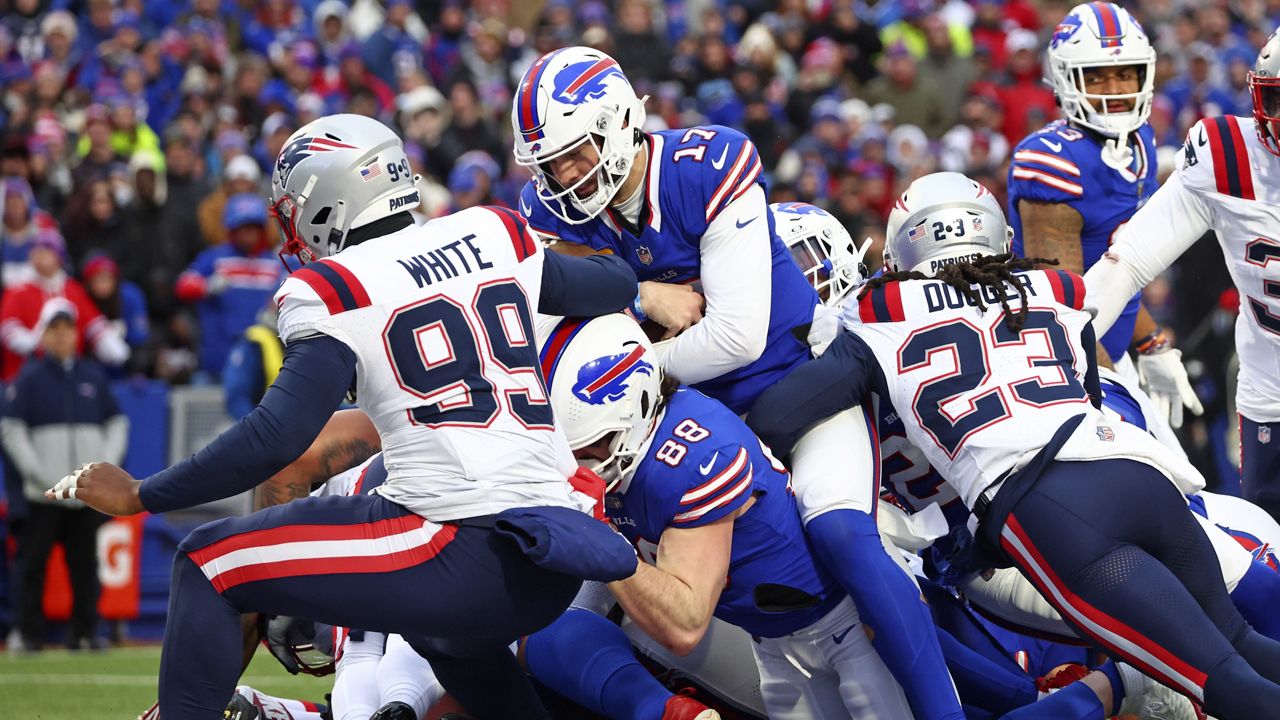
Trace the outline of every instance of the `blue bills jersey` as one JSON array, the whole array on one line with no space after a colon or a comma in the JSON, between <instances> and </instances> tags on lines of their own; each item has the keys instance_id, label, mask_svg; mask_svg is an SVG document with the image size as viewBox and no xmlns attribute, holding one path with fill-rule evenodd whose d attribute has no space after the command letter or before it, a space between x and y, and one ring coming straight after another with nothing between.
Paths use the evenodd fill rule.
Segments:
<instances>
[{"instance_id":1,"label":"blue bills jersey","mask_svg":"<svg viewBox=\"0 0 1280 720\"><path fill-rule=\"evenodd\" d=\"M1104 139L1073 127L1063 120L1057 120L1025 138L1015 149L1008 179L1008 220L1014 232L1013 252L1025 256L1023 231L1018 206L1020 200L1068 204L1084 218L1081 233L1084 269L1088 270L1107 251L1117 232L1158 188L1154 134L1148 125L1141 126L1131 144L1133 157L1128 167L1118 170L1104 164L1101 155ZM1125 353L1131 342L1139 299L1136 294L1117 321L1100 340L1113 360Z\"/></svg>"},{"instance_id":2,"label":"blue bills jersey","mask_svg":"<svg viewBox=\"0 0 1280 720\"><path fill-rule=\"evenodd\" d=\"M543 206L531 181L522 191L519 210L528 218L531 229L545 237L587 245L596 250L614 253L632 265L639 279L675 283L698 283L701 275L700 241L711 223L725 207L757 184L764 186L760 157L746 135L727 127L709 126L656 132L645 137L649 155L638 229L611 208L581 224L564 223ZM819 298L777 235L772 214L766 211L760 220L769 224L772 255L772 299L766 348L756 361L693 387L741 414L746 412L758 394L808 358L807 331Z\"/></svg>"},{"instance_id":3,"label":"blue bills jersey","mask_svg":"<svg viewBox=\"0 0 1280 720\"><path fill-rule=\"evenodd\" d=\"M818 564L808 548L786 470L773 458L740 418L722 404L686 387L674 393L643 451L632 478L606 499L606 511L619 530L636 546L642 557L652 563L660 537L669 528L693 528L709 524L733 514L754 497L756 502L734 521L729 576L713 615L758 636L778 637L814 624L845 596L832 577Z\"/></svg>"}]
</instances>

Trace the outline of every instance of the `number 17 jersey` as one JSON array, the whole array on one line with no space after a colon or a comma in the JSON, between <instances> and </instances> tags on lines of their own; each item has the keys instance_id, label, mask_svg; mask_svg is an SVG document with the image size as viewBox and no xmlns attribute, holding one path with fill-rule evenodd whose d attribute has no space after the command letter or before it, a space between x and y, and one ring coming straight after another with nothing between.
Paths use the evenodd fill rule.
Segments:
<instances>
[{"instance_id":1,"label":"number 17 jersey","mask_svg":"<svg viewBox=\"0 0 1280 720\"><path fill-rule=\"evenodd\" d=\"M388 479L375 491L432 521L446 521L496 513L508 508L541 505L575 507L567 479L575 466L566 441L556 427L538 366L531 312L540 297L544 251L515 211L478 207L369 240L294 272L278 290L279 334L287 344L319 333L342 341L356 356L355 396L380 433Z\"/></svg>"}]
</instances>

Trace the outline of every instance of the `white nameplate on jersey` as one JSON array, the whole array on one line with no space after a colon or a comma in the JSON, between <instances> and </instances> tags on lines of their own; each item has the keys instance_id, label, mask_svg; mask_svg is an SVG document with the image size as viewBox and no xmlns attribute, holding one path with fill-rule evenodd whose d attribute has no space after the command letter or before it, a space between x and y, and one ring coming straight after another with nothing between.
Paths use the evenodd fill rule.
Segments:
<instances>
[{"instance_id":1,"label":"white nameplate on jersey","mask_svg":"<svg viewBox=\"0 0 1280 720\"><path fill-rule=\"evenodd\" d=\"M493 267L492 263L485 260L473 242L476 236L471 233L461 239L406 259L398 259L397 263L411 276L420 288L439 282ZM463 244L469 252L463 253Z\"/></svg>"}]
</instances>

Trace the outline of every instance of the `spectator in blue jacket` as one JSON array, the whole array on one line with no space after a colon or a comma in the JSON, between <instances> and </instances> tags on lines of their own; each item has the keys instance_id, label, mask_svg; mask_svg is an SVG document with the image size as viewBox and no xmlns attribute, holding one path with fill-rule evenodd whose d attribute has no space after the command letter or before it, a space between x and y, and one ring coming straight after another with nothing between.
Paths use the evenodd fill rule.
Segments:
<instances>
[{"instance_id":1,"label":"spectator in blue jacket","mask_svg":"<svg viewBox=\"0 0 1280 720\"><path fill-rule=\"evenodd\" d=\"M20 624L22 649L37 650L42 646L44 617L42 607L46 563L55 541L63 544L74 599L67 644L74 649L97 648L103 645L97 634L97 605L100 592L97 563L97 530L106 517L78 503L50 503L43 497L43 488L89 461L102 459L123 460L127 446L128 422L113 397L104 370L92 360L79 358L77 351L76 305L62 298L52 298L43 306L38 325L44 355L30 359L6 393L6 407L0 423L0 437L21 478L28 513L20 528L19 547L22 568Z\"/></svg>"},{"instance_id":2,"label":"spectator in blue jacket","mask_svg":"<svg viewBox=\"0 0 1280 720\"><path fill-rule=\"evenodd\" d=\"M177 280L174 294L181 302L196 303L201 331L200 369L209 381L218 381L226 364L229 351L236 340L255 320L258 312L269 301L284 278L283 268L267 238L267 207L263 197L252 193L241 193L228 198L223 217L230 242L202 251L192 264Z\"/></svg>"}]
</instances>

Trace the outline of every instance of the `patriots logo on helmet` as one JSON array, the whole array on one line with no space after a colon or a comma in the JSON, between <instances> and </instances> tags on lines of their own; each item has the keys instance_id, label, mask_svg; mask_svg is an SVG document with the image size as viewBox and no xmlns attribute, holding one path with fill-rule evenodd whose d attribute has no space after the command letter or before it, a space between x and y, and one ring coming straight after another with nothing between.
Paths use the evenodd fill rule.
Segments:
<instances>
[{"instance_id":1,"label":"patriots logo on helmet","mask_svg":"<svg viewBox=\"0 0 1280 720\"><path fill-rule=\"evenodd\" d=\"M572 394L587 404L600 405L619 400L624 397L631 377L636 373L653 374L653 365L642 359L645 349L638 345L628 353L604 356L586 363L579 369L577 381L572 388Z\"/></svg>"},{"instance_id":2,"label":"patriots logo on helmet","mask_svg":"<svg viewBox=\"0 0 1280 720\"><path fill-rule=\"evenodd\" d=\"M612 76L626 79L615 61L607 58L594 61L585 61L568 65L557 74L553 81L552 97L561 102L572 105L579 105L589 100L602 97L607 89L606 79Z\"/></svg>"},{"instance_id":3,"label":"patriots logo on helmet","mask_svg":"<svg viewBox=\"0 0 1280 720\"><path fill-rule=\"evenodd\" d=\"M355 145L350 145L331 138L321 137L302 137L286 145L279 155L276 166L276 170L280 177L283 184L287 184L293 169L303 160L317 152L328 152L339 149L355 149Z\"/></svg>"},{"instance_id":4,"label":"patriots logo on helmet","mask_svg":"<svg viewBox=\"0 0 1280 720\"><path fill-rule=\"evenodd\" d=\"M1082 22L1079 16L1072 14L1067 16L1056 26L1050 42L1051 47L1056 48L1072 38L1081 26Z\"/></svg>"}]
</instances>

